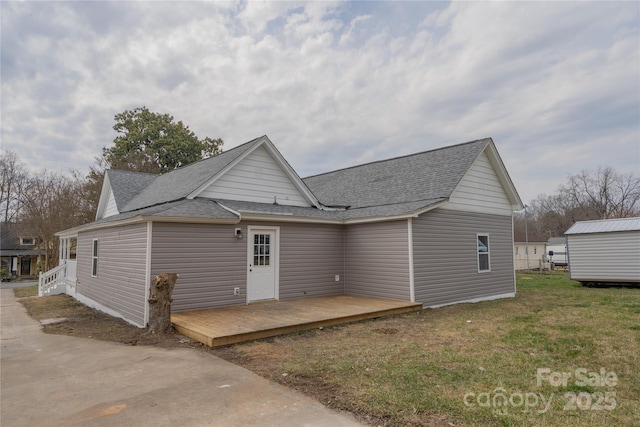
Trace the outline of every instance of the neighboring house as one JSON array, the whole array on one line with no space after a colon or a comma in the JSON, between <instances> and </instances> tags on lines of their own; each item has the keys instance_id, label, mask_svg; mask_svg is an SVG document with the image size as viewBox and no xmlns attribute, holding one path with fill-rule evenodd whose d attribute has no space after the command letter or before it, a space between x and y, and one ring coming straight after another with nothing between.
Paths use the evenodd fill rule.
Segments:
<instances>
[{"instance_id":1,"label":"neighboring house","mask_svg":"<svg viewBox=\"0 0 640 427\"><path fill-rule=\"evenodd\" d=\"M301 179L265 135L216 156L159 176L110 170L106 174L95 222L57 233L61 240L61 266L43 278L41 293L53 289L58 283L67 284L67 291L83 302L143 327L148 322L148 290L151 279L162 272L177 272L180 276L173 293L173 311L180 311L239 305L265 300L285 300L332 295L351 294L419 302L427 307L515 296L513 255L512 211L524 208L491 138L358 166ZM77 261L68 259L66 248L77 238Z\"/></svg>"},{"instance_id":2,"label":"neighboring house","mask_svg":"<svg viewBox=\"0 0 640 427\"><path fill-rule=\"evenodd\" d=\"M571 279L586 283L640 283L640 217L633 218L585 221L577 222L565 232L569 259L569 269Z\"/></svg>"},{"instance_id":3,"label":"neighboring house","mask_svg":"<svg viewBox=\"0 0 640 427\"><path fill-rule=\"evenodd\" d=\"M28 235L24 235L18 231L17 225L12 223L2 223L0 226L0 261L3 274L3 279L10 277L28 277L38 275L38 266L45 253L37 248L37 239Z\"/></svg>"},{"instance_id":4,"label":"neighboring house","mask_svg":"<svg viewBox=\"0 0 640 427\"><path fill-rule=\"evenodd\" d=\"M516 270L539 269L545 261L546 243L546 239L540 236L534 231L521 229L514 227L514 250L515 268Z\"/></svg>"},{"instance_id":5,"label":"neighboring house","mask_svg":"<svg viewBox=\"0 0 640 427\"><path fill-rule=\"evenodd\" d=\"M567 253L566 238L564 237L551 237L547 242L547 249L546 253L547 261L552 261L555 265L562 266L568 266L568 260Z\"/></svg>"}]
</instances>

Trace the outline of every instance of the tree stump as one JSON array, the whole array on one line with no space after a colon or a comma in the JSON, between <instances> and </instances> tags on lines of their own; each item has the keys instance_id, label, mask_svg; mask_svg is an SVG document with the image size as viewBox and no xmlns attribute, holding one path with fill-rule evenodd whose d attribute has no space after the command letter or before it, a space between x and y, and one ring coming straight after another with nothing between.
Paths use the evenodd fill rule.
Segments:
<instances>
[{"instance_id":1,"label":"tree stump","mask_svg":"<svg viewBox=\"0 0 640 427\"><path fill-rule=\"evenodd\" d=\"M177 273L160 273L152 282L150 286L149 307L149 333L167 333L172 331L171 314L172 293L176 282L179 276Z\"/></svg>"}]
</instances>

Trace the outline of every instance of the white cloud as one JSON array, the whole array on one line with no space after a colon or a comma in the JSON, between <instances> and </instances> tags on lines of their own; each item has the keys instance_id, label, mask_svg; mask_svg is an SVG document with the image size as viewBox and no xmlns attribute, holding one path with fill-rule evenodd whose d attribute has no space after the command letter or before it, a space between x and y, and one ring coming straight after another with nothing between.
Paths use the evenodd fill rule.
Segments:
<instances>
[{"instance_id":1,"label":"white cloud","mask_svg":"<svg viewBox=\"0 0 640 427\"><path fill-rule=\"evenodd\" d=\"M16 150L34 166L53 169L86 168L115 135L111 129L114 113L142 105L184 121L200 136L224 137L228 148L267 133L302 176L354 164L492 135L525 202L541 192L550 192L571 173L606 163L627 172L640 167L638 118L640 114L638 5L633 3L433 3L251 2L233 3L2 3L2 147Z\"/></svg>"}]
</instances>

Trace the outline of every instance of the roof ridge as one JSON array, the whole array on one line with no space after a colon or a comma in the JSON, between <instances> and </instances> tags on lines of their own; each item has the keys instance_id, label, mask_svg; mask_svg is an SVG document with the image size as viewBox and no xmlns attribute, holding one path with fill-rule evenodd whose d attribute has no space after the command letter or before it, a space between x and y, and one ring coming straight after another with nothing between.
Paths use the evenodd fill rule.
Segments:
<instances>
[{"instance_id":1,"label":"roof ridge","mask_svg":"<svg viewBox=\"0 0 640 427\"><path fill-rule=\"evenodd\" d=\"M423 151L390 158L378 160L342 168L313 175L302 178L303 181L310 178L313 178L333 173L361 167L369 165L387 162L391 161L415 156L419 155L443 150L479 142L493 139L490 137L483 138L465 142Z\"/></svg>"},{"instance_id":2,"label":"roof ridge","mask_svg":"<svg viewBox=\"0 0 640 427\"><path fill-rule=\"evenodd\" d=\"M161 174L148 173L148 172L133 171L118 169L117 169L110 168L105 170L105 172L128 173L131 174L145 175L157 177Z\"/></svg>"},{"instance_id":3,"label":"roof ridge","mask_svg":"<svg viewBox=\"0 0 640 427\"><path fill-rule=\"evenodd\" d=\"M636 220L640 219L640 217L627 217L623 218L618 218L602 219L586 220L576 221L576 223L593 222L607 222L623 220Z\"/></svg>"}]
</instances>

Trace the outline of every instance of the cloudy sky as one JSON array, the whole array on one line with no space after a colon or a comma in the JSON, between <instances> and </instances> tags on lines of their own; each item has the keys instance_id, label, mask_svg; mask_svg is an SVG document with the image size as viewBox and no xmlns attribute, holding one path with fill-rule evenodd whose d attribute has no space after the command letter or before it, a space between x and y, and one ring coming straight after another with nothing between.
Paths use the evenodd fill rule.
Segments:
<instances>
[{"instance_id":1,"label":"cloudy sky","mask_svg":"<svg viewBox=\"0 0 640 427\"><path fill-rule=\"evenodd\" d=\"M266 133L301 176L492 136L525 204L541 193L552 194L568 175L608 165L620 172L640 172L640 3L636 2L328 2L88 2L1 2L1 143L4 150L14 150L28 167L66 173L73 169L86 171L103 147L113 143L114 114L140 106L171 115L187 124L199 137L222 137L226 150Z\"/></svg>"}]
</instances>

